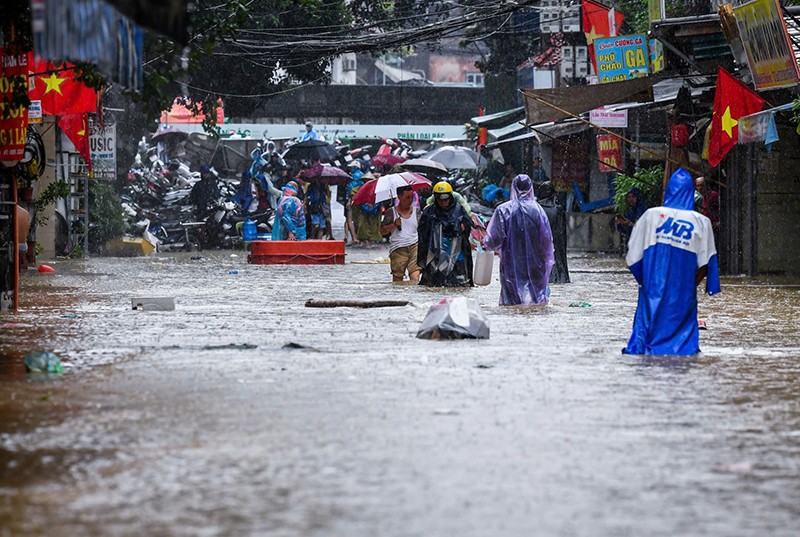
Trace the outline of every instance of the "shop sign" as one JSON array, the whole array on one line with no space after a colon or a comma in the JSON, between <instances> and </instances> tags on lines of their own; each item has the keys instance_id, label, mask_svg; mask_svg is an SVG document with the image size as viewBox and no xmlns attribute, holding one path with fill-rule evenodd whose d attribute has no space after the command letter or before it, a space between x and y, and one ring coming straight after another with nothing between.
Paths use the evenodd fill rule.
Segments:
<instances>
[{"instance_id":1,"label":"shop sign","mask_svg":"<svg viewBox=\"0 0 800 537\"><path fill-rule=\"evenodd\" d=\"M745 49L749 66L757 90L783 87L796 85L800 80L797 60L794 55L780 7L777 0L755 0L733 8L742 43Z\"/></svg>"},{"instance_id":2,"label":"shop sign","mask_svg":"<svg viewBox=\"0 0 800 537\"><path fill-rule=\"evenodd\" d=\"M12 108L8 107L15 89L20 87L24 90L27 86L28 60L28 54L11 54L0 48L0 105L0 161L14 162L22 159L27 134L28 110L23 106Z\"/></svg>"},{"instance_id":3,"label":"shop sign","mask_svg":"<svg viewBox=\"0 0 800 537\"><path fill-rule=\"evenodd\" d=\"M42 123L42 109L41 100L32 100L30 105L28 109L28 123Z\"/></svg>"},{"instance_id":4,"label":"shop sign","mask_svg":"<svg viewBox=\"0 0 800 537\"><path fill-rule=\"evenodd\" d=\"M92 164L92 168L95 174L116 173L116 125L105 123L101 129L99 124L95 123L92 127L89 141L90 145L90 156Z\"/></svg>"},{"instance_id":5,"label":"shop sign","mask_svg":"<svg viewBox=\"0 0 800 537\"><path fill-rule=\"evenodd\" d=\"M597 135L597 149L599 162L599 170L602 172L615 172L622 168L622 147L621 140L618 136L612 135Z\"/></svg>"},{"instance_id":6,"label":"shop sign","mask_svg":"<svg viewBox=\"0 0 800 537\"><path fill-rule=\"evenodd\" d=\"M633 78L646 77L649 73L649 67L648 58L649 54L646 36L642 34L637 35L603 38L595 39L594 43L598 77L601 84L628 80Z\"/></svg>"},{"instance_id":7,"label":"shop sign","mask_svg":"<svg viewBox=\"0 0 800 537\"><path fill-rule=\"evenodd\" d=\"M617 111L607 110L603 107L601 107L590 111L590 121L593 125L606 128L628 128L628 114L627 110L621 110Z\"/></svg>"}]
</instances>

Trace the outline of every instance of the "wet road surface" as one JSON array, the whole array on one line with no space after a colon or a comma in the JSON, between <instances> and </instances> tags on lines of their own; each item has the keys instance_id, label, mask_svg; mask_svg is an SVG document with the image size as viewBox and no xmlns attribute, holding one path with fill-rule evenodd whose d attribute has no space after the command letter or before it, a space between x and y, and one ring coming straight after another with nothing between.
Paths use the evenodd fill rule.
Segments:
<instances>
[{"instance_id":1,"label":"wet road surface","mask_svg":"<svg viewBox=\"0 0 800 537\"><path fill-rule=\"evenodd\" d=\"M492 326L489 341L423 341L414 336L428 308L447 294L442 290L389 284L389 265L371 262L387 250L348 250L348 264L337 266L247 266L242 252L175 254L136 259L102 258L52 263L57 274L25 274L20 313L0 315L0 536L476 536L516 535L569 536L796 536L800 530L800 288L776 282L726 279L721 296L700 298L700 314L710 329L701 333L702 355L687 358L622 356L635 309L636 286L618 257L571 256L572 285L555 285L547 308L500 308L496 265L491 286L449 293L478 298ZM23 354L48 349L62 356L67 371L56 378L24 373ZM374 309L303 307L307 298L411 300L409 307ZM131 297L174 296L175 312L132 311ZM592 307L569 307L580 300Z\"/></svg>"}]
</instances>

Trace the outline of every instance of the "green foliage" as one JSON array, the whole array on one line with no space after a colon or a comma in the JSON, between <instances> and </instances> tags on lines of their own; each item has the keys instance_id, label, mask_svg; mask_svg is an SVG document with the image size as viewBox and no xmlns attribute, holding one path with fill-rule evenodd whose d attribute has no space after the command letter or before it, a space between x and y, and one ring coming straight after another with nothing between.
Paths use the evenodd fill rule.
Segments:
<instances>
[{"instance_id":1,"label":"green foliage","mask_svg":"<svg viewBox=\"0 0 800 537\"><path fill-rule=\"evenodd\" d=\"M82 246L80 244L76 244L72 249L67 255L68 258L73 259L80 259L86 256Z\"/></svg>"},{"instance_id":2,"label":"green foliage","mask_svg":"<svg viewBox=\"0 0 800 537\"><path fill-rule=\"evenodd\" d=\"M790 121L797 124L796 131L799 136L800 134L800 97L797 97L793 102L792 111L793 115L790 119Z\"/></svg>"},{"instance_id":3,"label":"green foliage","mask_svg":"<svg viewBox=\"0 0 800 537\"><path fill-rule=\"evenodd\" d=\"M625 17L620 31L620 35L626 35L646 33L649 29L649 18L647 0L610 0L604 3L613 7L623 13Z\"/></svg>"},{"instance_id":4,"label":"green foliage","mask_svg":"<svg viewBox=\"0 0 800 537\"><path fill-rule=\"evenodd\" d=\"M97 180L91 180L89 190L89 248L91 252L98 253L102 252L105 245L108 241L123 234L128 225L119 197L110 184Z\"/></svg>"},{"instance_id":5,"label":"green foliage","mask_svg":"<svg viewBox=\"0 0 800 537\"><path fill-rule=\"evenodd\" d=\"M662 185L664 169L660 164L652 167L639 170L632 176L622 174L618 174L614 183L615 188L614 199L618 214L625 214L629 208L626 198L626 194L633 188L637 188L642 194L642 201L646 207L654 207L660 204L662 192Z\"/></svg>"},{"instance_id":6,"label":"green foliage","mask_svg":"<svg viewBox=\"0 0 800 537\"><path fill-rule=\"evenodd\" d=\"M43 215L43 212L46 207L59 199L68 197L71 193L71 188L65 181L54 181L48 185L46 189L38 196L34 200L34 216L32 224L33 228L40 227L46 225L48 218Z\"/></svg>"}]
</instances>

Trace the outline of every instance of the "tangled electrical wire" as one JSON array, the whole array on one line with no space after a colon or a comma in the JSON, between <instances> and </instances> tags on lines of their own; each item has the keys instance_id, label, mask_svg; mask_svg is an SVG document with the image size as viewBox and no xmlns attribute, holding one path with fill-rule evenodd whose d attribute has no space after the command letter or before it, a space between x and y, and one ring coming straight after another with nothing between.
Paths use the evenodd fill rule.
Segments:
<instances>
[{"instance_id":1,"label":"tangled electrical wire","mask_svg":"<svg viewBox=\"0 0 800 537\"><path fill-rule=\"evenodd\" d=\"M446 9L379 21L358 28L324 27L301 27L258 29L240 29L235 36L225 43L230 46L214 52L214 56L228 56L263 62L285 61L290 58L292 62L317 61L332 58L342 54L385 50L432 40L452 35L469 27L501 17L507 17L519 10L539 5L541 0L500 0L486 1L482 0L475 2L448 2ZM387 31L383 26L392 26Z\"/></svg>"}]
</instances>

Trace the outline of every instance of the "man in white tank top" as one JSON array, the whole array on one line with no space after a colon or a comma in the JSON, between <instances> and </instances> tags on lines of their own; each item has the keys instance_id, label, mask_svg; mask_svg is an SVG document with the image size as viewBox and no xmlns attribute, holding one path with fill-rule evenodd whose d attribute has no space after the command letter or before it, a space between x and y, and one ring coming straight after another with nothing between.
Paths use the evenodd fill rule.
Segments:
<instances>
[{"instance_id":1,"label":"man in white tank top","mask_svg":"<svg viewBox=\"0 0 800 537\"><path fill-rule=\"evenodd\" d=\"M397 189L398 204L385 212L380 231L382 235L390 234L389 241L390 250L389 254L392 277L393 282L402 282L407 271L411 281L418 282L421 271L417 265L417 250L418 236L417 232L418 214L412 203L414 194L411 187L401 187Z\"/></svg>"}]
</instances>

